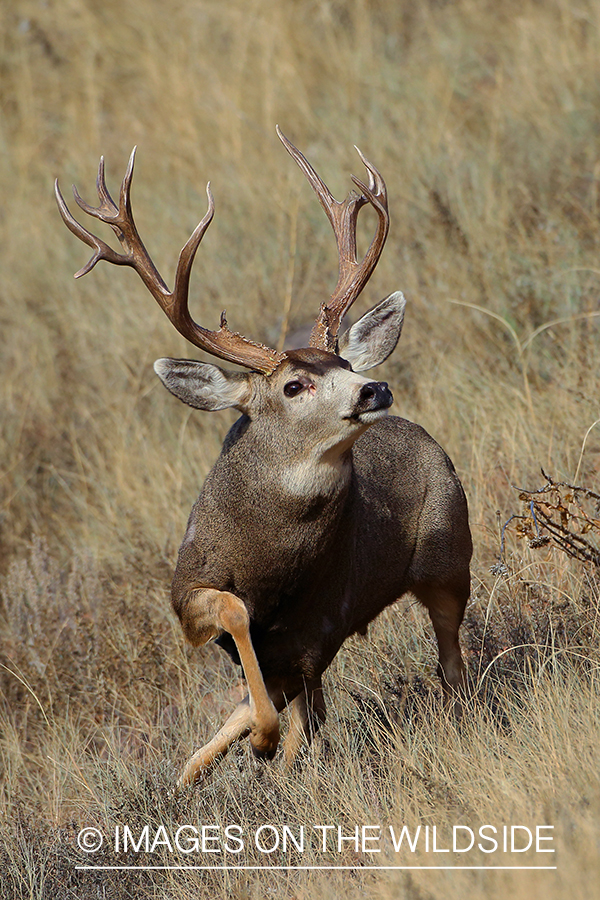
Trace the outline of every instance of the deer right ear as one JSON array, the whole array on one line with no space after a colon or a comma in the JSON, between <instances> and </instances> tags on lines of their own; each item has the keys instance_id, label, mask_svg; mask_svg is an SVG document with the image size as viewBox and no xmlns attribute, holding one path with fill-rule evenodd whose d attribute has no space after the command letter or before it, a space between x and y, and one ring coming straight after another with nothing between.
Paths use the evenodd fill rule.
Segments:
<instances>
[{"instance_id":1,"label":"deer right ear","mask_svg":"<svg viewBox=\"0 0 600 900\"><path fill-rule=\"evenodd\" d=\"M224 371L215 365L193 361L162 358L154 362L154 370L167 389L185 403L195 408L207 411L213 411L234 407L246 413L246 406L251 394L249 375Z\"/></svg>"}]
</instances>

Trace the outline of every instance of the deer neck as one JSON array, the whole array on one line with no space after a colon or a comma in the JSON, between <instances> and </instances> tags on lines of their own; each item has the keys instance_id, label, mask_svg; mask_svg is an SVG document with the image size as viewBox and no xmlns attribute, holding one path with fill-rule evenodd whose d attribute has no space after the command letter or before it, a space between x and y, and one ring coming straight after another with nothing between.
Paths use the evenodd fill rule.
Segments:
<instances>
[{"instance_id":1,"label":"deer neck","mask_svg":"<svg viewBox=\"0 0 600 900\"><path fill-rule=\"evenodd\" d=\"M352 441L334 446L314 445L309 447L293 435L286 440L268 434L262 425L255 424L244 416L234 425L226 439L222 453L215 468L218 472L219 480L225 479L230 488L228 502L235 503L236 507L255 510L257 515L265 515L286 521L305 520L319 521L320 516L324 526L330 527L332 519L342 514L354 481Z\"/></svg>"}]
</instances>

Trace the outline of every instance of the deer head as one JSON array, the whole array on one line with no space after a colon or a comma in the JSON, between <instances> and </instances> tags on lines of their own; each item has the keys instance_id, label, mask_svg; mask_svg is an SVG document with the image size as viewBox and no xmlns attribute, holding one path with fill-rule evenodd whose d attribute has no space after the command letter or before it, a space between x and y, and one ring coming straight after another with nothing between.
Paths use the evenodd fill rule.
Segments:
<instances>
[{"instance_id":1,"label":"deer head","mask_svg":"<svg viewBox=\"0 0 600 900\"><path fill-rule=\"evenodd\" d=\"M215 212L210 182L207 186L208 210L179 255L173 292L168 289L141 240L133 218L130 197L136 149L132 153L121 187L118 206L106 187L103 157L97 175L98 207L85 203L74 186L74 197L81 210L111 226L124 250L119 253L82 226L70 213L56 181L55 191L60 213L69 230L95 251L89 262L76 273L76 279L87 273L101 260L134 268L178 332L207 353L250 370L250 374L229 373L216 366L200 362L160 359L154 369L168 389L187 404L206 411L234 407L246 413L268 406L266 396L276 397L280 412L295 408L305 413L321 404L322 413L326 413L329 402L338 409L339 417L357 432L368 424L371 410L355 411L356 401L368 405L366 395L372 392L371 405L392 402L389 392L363 390L367 380L352 375L382 363L396 346L402 327L405 301L401 292L393 293L361 318L342 338L338 338L341 321L364 287L378 262L388 233L389 221L385 183L376 168L358 151L367 170L369 185L352 176L359 193L353 190L343 202L336 201L314 169L278 128L279 138L305 174L321 202L334 231L339 255L339 278L331 299L321 305L308 345L314 354L306 359L311 365L315 354L338 362L328 366L328 377L320 378L313 366L312 378L302 373L303 357L286 352L281 353L230 330L223 310L218 330L211 331L194 322L188 310L189 277L196 252ZM359 210L369 203L378 215L377 230L363 260L357 260L356 229ZM343 399L350 389L351 405ZM337 368L336 378L330 374Z\"/></svg>"}]
</instances>

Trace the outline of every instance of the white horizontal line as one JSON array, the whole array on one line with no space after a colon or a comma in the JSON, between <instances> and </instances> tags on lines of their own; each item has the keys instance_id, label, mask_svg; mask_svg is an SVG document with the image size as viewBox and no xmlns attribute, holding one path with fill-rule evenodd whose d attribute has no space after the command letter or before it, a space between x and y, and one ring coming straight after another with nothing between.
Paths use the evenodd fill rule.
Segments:
<instances>
[{"instance_id":1,"label":"white horizontal line","mask_svg":"<svg viewBox=\"0 0 600 900\"><path fill-rule=\"evenodd\" d=\"M82 871L87 870L96 871L119 870L199 870L208 871L231 870L304 870L378 871L389 870L556 870L558 866L497 866L491 865L475 866L394 866L353 866L333 865L329 866L277 865L229 865L213 866L191 865L159 865L143 866L121 865L95 866L77 865L76 870Z\"/></svg>"}]
</instances>

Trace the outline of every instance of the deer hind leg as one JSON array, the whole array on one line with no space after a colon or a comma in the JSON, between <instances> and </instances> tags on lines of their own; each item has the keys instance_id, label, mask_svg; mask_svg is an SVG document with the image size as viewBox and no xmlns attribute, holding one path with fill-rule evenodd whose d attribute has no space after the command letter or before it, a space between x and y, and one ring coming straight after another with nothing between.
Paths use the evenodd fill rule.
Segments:
<instances>
[{"instance_id":1,"label":"deer hind leg","mask_svg":"<svg viewBox=\"0 0 600 900\"><path fill-rule=\"evenodd\" d=\"M459 631L469 594L468 588L456 589L434 585L420 585L414 589L415 596L427 607L437 639L439 657L438 674L441 679L444 701L459 714L461 710L460 697L466 690L466 675L459 642Z\"/></svg>"},{"instance_id":2,"label":"deer hind leg","mask_svg":"<svg viewBox=\"0 0 600 900\"><path fill-rule=\"evenodd\" d=\"M250 637L248 612L243 602L232 593L204 588L191 592L180 612L183 630L189 641L196 646L203 644L223 631L227 631L234 639L244 671L249 693L211 741L193 755L180 779L180 784L188 784L197 779L219 757L225 754L232 743L249 734L252 746L257 755L270 758L274 756L279 740L279 722L278 713L267 690Z\"/></svg>"},{"instance_id":3,"label":"deer hind leg","mask_svg":"<svg viewBox=\"0 0 600 900\"><path fill-rule=\"evenodd\" d=\"M326 706L320 677L319 678L306 683L303 689L290 704L290 714L289 729L284 742L284 763L286 768L291 768L303 744L310 744L312 739L326 719Z\"/></svg>"}]
</instances>

